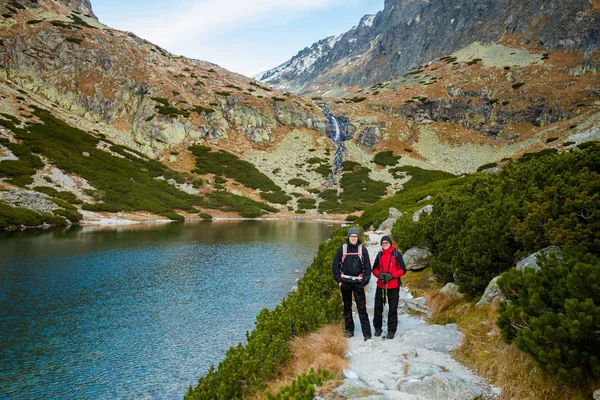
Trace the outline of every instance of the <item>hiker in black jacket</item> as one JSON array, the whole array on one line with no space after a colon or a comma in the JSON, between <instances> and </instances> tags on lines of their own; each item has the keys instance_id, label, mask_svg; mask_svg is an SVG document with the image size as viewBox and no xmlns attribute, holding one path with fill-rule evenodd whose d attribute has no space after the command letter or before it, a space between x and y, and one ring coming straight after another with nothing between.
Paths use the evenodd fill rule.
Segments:
<instances>
[{"instance_id":1,"label":"hiker in black jacket","mask_svg":"<svg viewBox=\"0 0 600 400\"><path fill-rule=\"evenodd\" d=\"M354 322L352 314L352 296L353 292L359 316L363 336L365 341L371 339L371 331L369 318L367 313L365 292L364 288L369 282L371 274L371 266L369 256L367 249L362 246L359 237L361 231L357 228L353 227L348 230L346 243L339 248L334 258L332 268L333 276L340 287L344 305L345 337L352 337L354 334Z\"/></svg>"}]
</instances>

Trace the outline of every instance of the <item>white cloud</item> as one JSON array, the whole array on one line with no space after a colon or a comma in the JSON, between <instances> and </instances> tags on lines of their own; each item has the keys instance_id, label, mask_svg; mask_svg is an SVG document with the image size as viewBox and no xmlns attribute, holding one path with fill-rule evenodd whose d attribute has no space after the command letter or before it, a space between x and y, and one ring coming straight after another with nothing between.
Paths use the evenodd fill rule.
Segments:
<instances>
[{"instance_id":1,"label":"white cloud","mask_svg":"<svg viewBox=\"0 0 600 400\"><path fill-rule=\"evenodd\" d=\"M129 21L126 28L140 36L164 47L169 48L180 42L190 40L202 40L203 36L208 36L223 31L231 31L250 24L257 23L265 19L285 15L289 18L290 13L303 13L308 11L321 9L344 1L342 0L259 0L252 1L244 0L204 0L202 1L186 1L161 14L154 13Z\"/></svg>"}]
</instances>

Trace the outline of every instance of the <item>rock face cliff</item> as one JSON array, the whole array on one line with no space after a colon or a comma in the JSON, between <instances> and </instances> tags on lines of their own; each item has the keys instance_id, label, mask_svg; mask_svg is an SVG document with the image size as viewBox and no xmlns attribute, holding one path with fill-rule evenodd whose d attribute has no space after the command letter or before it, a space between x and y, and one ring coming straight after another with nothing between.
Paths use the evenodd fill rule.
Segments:
<instances>
[{"instance_id":1,"label":"rock face cliff","mask_svg":"<svg viewBox=\"0 0 600 400\"><path fill-rule=\"evenodd\" d=\"M185 146L198 139L221 140L242 135L255 145L268 146L281 136L281 128L305 128L324 134L327 120L313 105L294 96L286 95L257 84L245 77L230 72L210 63L176 56L130 33L114 30L99 23L92 11L89 1L63 1L59 3L47 1L17 3L23 8L15 8L8 3L2 6L6 11L0 34L0 77L54 105L88 122L104 125L110 138L151 155L174 146Z\"/></svg>"},{"instance_id":2,"label":"rock face cliff","mask_svg":"<svg viewBox=\"0 0 600 400\"><path fill-rule=\"evenodd\" d=\"M354 187L344 187L344 181L383 189L381 196L393 194L411 177L407 170L432 169L458 174L475 172L480 166L538 151L560 151L589 140L600 140L600 73L599 28L600 0L585 1L475 2L386 1L385 9L375 16L365 16L355 28L345 34L320 41L277 68L260 76L268 85L231 72L209 62L179 57L129 32L114 30L98 21L88 1L0 0L0 191L30 189L41 186L72 193L81 201L93 202L77 170L62 171L55 161L36 151L18 152L19 130L55 118L92 135L99 149L117 158L143 156L160 161L167 170L163 179L186 193L205 197L203 204L218 208L229 200L223 198L223 190L256 201L267 201L281 212L320 213L338 211ZM204 152L194 144L215 150L210 162L222 162L217 153L222 149L249 163L281 189L269 194L232 178L226 179L206 168L197 169L198 154ZM18 185L10 175L22 171L8 166L33 152L28 162L37 170L32 184ZM375 152L391 152L398 164L384 166L375 162ZM352 161L361 166L351 171L344 170L342 161ZM73 186L56 177L62 174L78 184Z\"/></svg>"},{"instance_id":3,"label":"rock face cliff","mask_svg":"<svg viewBox=\"0 0 600 400\"><path fill-rule=\"evenodd\" d=\"M437 1L421 0L386 0L384 9L375 16L365 16L358 26L341 35L334 40L329 39L330 46L323 45L323 40L304 50L284 64L257 77L264 82L284 90L300 93L322 94L328 90L333 90L328 94L339 94L343 88L355 86L364 87L398 77L415 67L452 53L477 42L487 43L510 42L536 46L539 50L574 52L589 54L597 51L600 39L600 3L596 0L533 0L525 1L505 0L495 1L489 0L476 2L465 0ZM309 58L311 63L301 62Z\"/></svg>"}]
</instances>

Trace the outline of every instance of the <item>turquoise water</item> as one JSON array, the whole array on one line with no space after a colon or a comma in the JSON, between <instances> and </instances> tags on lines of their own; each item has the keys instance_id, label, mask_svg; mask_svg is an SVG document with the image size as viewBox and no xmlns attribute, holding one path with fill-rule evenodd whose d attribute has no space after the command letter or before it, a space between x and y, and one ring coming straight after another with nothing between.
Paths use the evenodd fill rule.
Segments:
<instances>
[{"instance_id":1,"label":"turquoise water","mask_svg":"<svg viewBox=\"0 0 600 400\"><path fill-rule=\"evenodd\" d=\"M189 387L214 364L220 361L229 347L245 340L245 331L253 329L255 317L263 307L272 308L288 293L300 274L312 261L320 244L339 226L325 223L293 221L218 221L187 224L145 225L116 228L80 227L0 233L0 399L181 399Z\"/></svg>"}]
</instances>

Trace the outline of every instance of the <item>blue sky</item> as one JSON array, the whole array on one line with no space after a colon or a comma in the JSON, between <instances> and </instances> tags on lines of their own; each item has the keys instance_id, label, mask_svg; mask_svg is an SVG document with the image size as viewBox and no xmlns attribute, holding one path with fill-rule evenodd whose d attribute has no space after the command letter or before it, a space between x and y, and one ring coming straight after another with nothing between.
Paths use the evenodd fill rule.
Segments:
<instances>
[{"instance_id":1,"label":"blue sky","mask_svg":"<svg viewBox=\"0 0 600 400\"><path fill-rule=\"evenodd\" d=\"M383 0L194 0L168 2L156 0L92 0L93 9L101 22L116 29L129 31L162 47L175 54L212 62L230 70L249 76L276 66L290 58L300 50L323 38L342 33L357 25L363 15L374 14L383 9Z\"/></svg>"}]
</instances>

